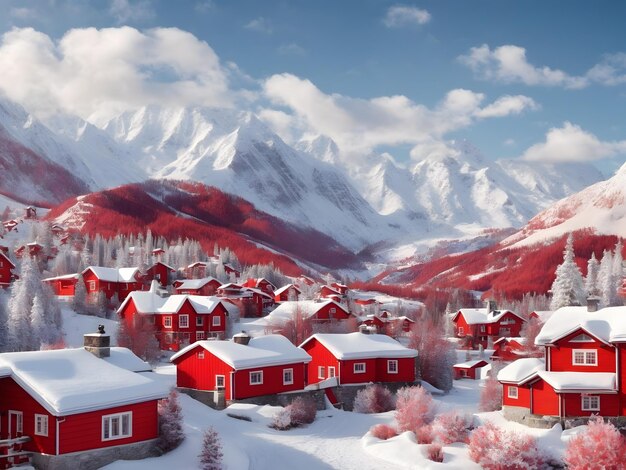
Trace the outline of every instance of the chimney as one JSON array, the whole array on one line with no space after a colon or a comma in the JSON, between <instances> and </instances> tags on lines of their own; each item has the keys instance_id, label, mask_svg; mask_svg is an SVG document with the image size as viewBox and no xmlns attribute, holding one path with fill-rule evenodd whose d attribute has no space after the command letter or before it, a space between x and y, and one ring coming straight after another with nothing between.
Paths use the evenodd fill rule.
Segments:
<instances>
[{"instance_id":1,"label":"chimney","mask_svg":"<svg viewBox=\"0 0 626 470\"><path fill-rule=\"evenodd\" d=\"M84 336L84 347L85 349L99 358L110 357L110 336L104 332L104 325L98 325L98 333L86 334Z\"/></svg>"},{"instance_id":2,"label":"chimney","mask_svg":"<svg viewBox=\"0 0 626 470\"><path fill-rule=\"evenodd\" d=\"M359 326L359 331L363 334L369 335L372 334L376 334L376 326L368 326L364 324L363 324Z\"/></svg>"},{"instance_id":3,"label":"chimney","mask_svg":"<svg viewBox=\"0 0 626 470\"><path fill-rule=\"evenodd\" d=\"M245 331L241 331L240 333L233 335L233 341L238 344L244 345L248 345L251 338Z\"/></svg>"},{"instance_id":4,"label":"chimney","mask_svg":"<svg viewBox=\"0 0 626 470\"><path fill-rule=\"evenodd\" d=\"M587 311L590 312L594 312L598 311L599 301L600 303L600 298L596 296L589 296L587 299Z\"/></svg>"},{"instance_id":5,"label":"chimney","mask_svg":"<svg viewBox=\"0 0 626 470\"><path fill-rule=\"evenodd\" d=\"M495 300L491 299L485 302L486 310L487 308L487 313L488 315L493 313L493 312L497 310L497 305Z\"/></svg>"}]
</instances>

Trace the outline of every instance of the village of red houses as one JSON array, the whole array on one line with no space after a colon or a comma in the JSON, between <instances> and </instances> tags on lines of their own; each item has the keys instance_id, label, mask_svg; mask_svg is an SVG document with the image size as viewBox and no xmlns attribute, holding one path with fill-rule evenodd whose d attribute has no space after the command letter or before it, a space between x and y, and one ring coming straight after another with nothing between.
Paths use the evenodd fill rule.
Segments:
<instances>
[{"instance_id":1,"label":"village of red houses","mask_svg":"<svg viewBox=\"0 0 626 470\"><path fill-rule=\"evenodd\" d=\"M449 463L455 468L478 468L470 443L483 427L513 441L512 435L532 436L537 465L558 466L570 432L597 415L619 427L626 423L626 289L620 244L614 252L611 276L613 292L605 292L597 279L581 278L578 298L558 285L559 277L571 283L571 238L551 294L503 304L476 296L447 296L445 303L428 304L352 287L330 275L287 277L271 266L241 266L234 252L218 246L209 257L192 241L166 241L150 234L112 239L91 238L39 218L31 206L3 223L5 245L0 246L0 284L3 288L0 327L0 469L29 465L44 469L93 469L122 462L145 462L152 468L188 468L180 448L198 449L201 428L211 425L220 435L227 468L247 468L238 436L247 435L245 447L269 454L282 437L297 433L310 443L289 452L314 453L322 444L336 454L340 448L356 448L358 468L425 468L434 461ZM308 407L313 409L313 419L304 422L294 417ZM496 465L488 468L534 468ZM314 427L317 438L305 433Z\"/></svg>"}]
</instances>

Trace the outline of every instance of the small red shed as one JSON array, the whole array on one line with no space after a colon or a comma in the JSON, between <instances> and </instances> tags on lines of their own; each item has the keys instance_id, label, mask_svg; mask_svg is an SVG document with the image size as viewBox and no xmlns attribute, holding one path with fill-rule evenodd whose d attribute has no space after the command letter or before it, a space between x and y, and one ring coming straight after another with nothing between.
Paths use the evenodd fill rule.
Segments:
<instances>
[{"instance_id":1,"label":"small red shed","mask_svg":"<svg viewBox=\"0 0 626 470\"><path fill-rule=\"evenodd\" d=\"M455 364L453 367L454 375L454 379L460 379L465 378L474 379L481 379L480 370L490 364L484 360L473 360L462 363Z\"/></svg>"},{"instance_id":2,"label":"small red shed","mask_svg":"<svg viewBox=\"0 0 626 470\"><path fill-rule=\"evenodd\" d=\"M279 303L287 301L297 301L300 294L301 294L301 290L297 286L293 284L288 284L274 291L275 298L275 302Z\"/></svg>"},{"instance_id":3,"label":"small red shed","mask_svg":"<svg viewBox=\"0 0 626 470\"><path fill-rule=\"evenodd\" d=\"M11 282L14 278L12 271L15 267L14 263L9 259L3 251L0 251L0 287L8 287Z\"/></svg>"},{"instance_id":4,"label":"small red shed","mask_svg":"<svg viewBox=\"0 0 626 470\"><path fill-rule=\"evenodd\" d=\"M177 271L175 269L160 261L157 261L147 270L143 280L149 282L156 279L162 287L167 287L171 278L171 275Z\"/></svg>"},{"instance_id":5,"label":"small red shed","mask_svg":"<svg viewBox=\"0 0 626 470\"><path fill-rule=\"evenodd\" d=\"M207 278L195 279L175 280L173 284L177 294L203 295L207 296L216 294L218 289L222 284L220 281L212 277L205 277Z\"/></svg>"}]
</instances>

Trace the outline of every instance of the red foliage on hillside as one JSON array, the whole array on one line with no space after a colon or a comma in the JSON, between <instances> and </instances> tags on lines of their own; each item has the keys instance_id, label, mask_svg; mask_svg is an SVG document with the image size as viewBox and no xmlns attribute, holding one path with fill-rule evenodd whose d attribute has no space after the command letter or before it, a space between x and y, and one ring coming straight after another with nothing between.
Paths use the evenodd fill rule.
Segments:
<instances>
[{"instance_id":1,"label":"red foliage on hillside","mask_svg":"<svg viewBox=\"0 0 626 470\"><path fill-rule=\"evenodd\" d=\"M168 239L188 238L200 241L205 251L212 252L214 244L232 249L243 264L268 264L272 262L286 274L297 275L302 272L291 257L313 262L332 268L355 266L358 261L355 255L327 236L311 229L300 229L277 218L256 210L252 204L240 198L226 194L215 188L196 183L186 183L167 181L149 181L141 184L132 184L88 195L82 201L93 205L81 231L93 235L97 233L107 237L119 234L142 233L150 229L154 235L163 236ZM55 219L74 204L73 199L50 211L48 218ZM263 247L263 245L288 255L277 254Z\"/></svg>"}]
</instances>

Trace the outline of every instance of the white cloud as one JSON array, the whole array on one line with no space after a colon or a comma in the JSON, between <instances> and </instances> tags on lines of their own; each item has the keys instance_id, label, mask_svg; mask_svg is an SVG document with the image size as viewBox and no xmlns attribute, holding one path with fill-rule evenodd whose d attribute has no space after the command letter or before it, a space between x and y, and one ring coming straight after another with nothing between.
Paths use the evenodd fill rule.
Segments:
<instances>
[{"instance_id":1,"label":"white cloud","mask_svg":"<svg viewBox=\"0 0 626 470\"><path fill-rule=\"evenodd\" d=\"M607 85L614 85L626 83L626 54L622 53L605 56L602 61L580 76L571 75L564 71L546 66L534 66L528 62L525 48L513 45L503 45L492 50L486 43L478 47L471 48L468 54L457 57L459 61L473 70L476 75L481 79L511 83L522 83L532 86L558 86L570 89L582 89L593 83Z\"/></svg>"},{"instance_id":2,"label":"white cloud","mask_svg":"<svg viewBox=\"0 0 626 470\"><path fill-rule=\"evenodd\" d=\"M244 24L244 28L257 32L267 34L271 34L273 31L273 29L270 21L263 17L259 17L252 20L245 25Z\"/></svg>"},{"instance_id":3,"label":"white cloud","mask_svg":"<svg viewBox=\"0 0 626 470\"><path fill-rule=\"evenodd\" d=\"M462 89L449 91L438 105L430 109L403 96L386 96L365 100L336 94L330 95L324 93L311 82L289 74L279 74L271 77L264 82L264 92L273 104L288 107L297 127L304 127L310 132L329 136L346 152L365 153L380 145L398 145L402 144L427 145L432 148L440 144L446 134L468 126L480 119L520 113L522 109L535 107L534 101L525 97L505 97L484 107L480 107L485 95ZM286 116L281 116L281 127L286 128Z\"/></svg>"},{"instance_id":4,"label":"white cloud","mask_svg":"<svg viewBox=\"0 0 626 470\"><path fill-rule=\"evenodd\" d=\"M609 142L599 140L595 135L584 130L580 127L569 122L565 122L561 128L552 128L547 132L545 141L534 145L527 149L521 157L526 160L549 162L584 162L607 158L626 153L626 140Z\"/></svg>"},{"instance_id":5,"label":"white cloud","mask_svg":"<svg viewBox=\"0 0 626 470\"><path fill-rule=\"evenodd\" d=\"M40 116L62 111L79 115L85 118L96 113L100 116L108 116L121 111L153 103L176 106L193 105L230 106L234 98L229 88L229 71L223 68L217 56L210 46L189 33L175 28L157 28L142 32L130 27L100 29L90 28L69 30L57 43L47 35L29 28L14 29L4 34L0 41L0 90L13 99Z\"/></svg>"},{"instance_id":6,"label":"white cloud","mask_svg":"<svg viewBox=\"0 0 626 470\"><path fill-rule=\"evenodd\" d=\"M155 13L149 0L111 0L110 8L109 10L110 14L116 18L119 24L123 24L132 21L143 21L151 19L155 17Z\"/></svg>"},{"instance_id":7,"label":"white cloud","mask_svg":"<svg viewBox=\"0 0 626 470\"><path fill-rule=\"evenodd\" d=\"M396 28L413 25L422 25L428 23L432 18L430 13L426 10L411 6L401 5L396 5L389 8L386 13L385 17L383 21L386 26L390 28Z\"/></svg>"}]
</instances>

